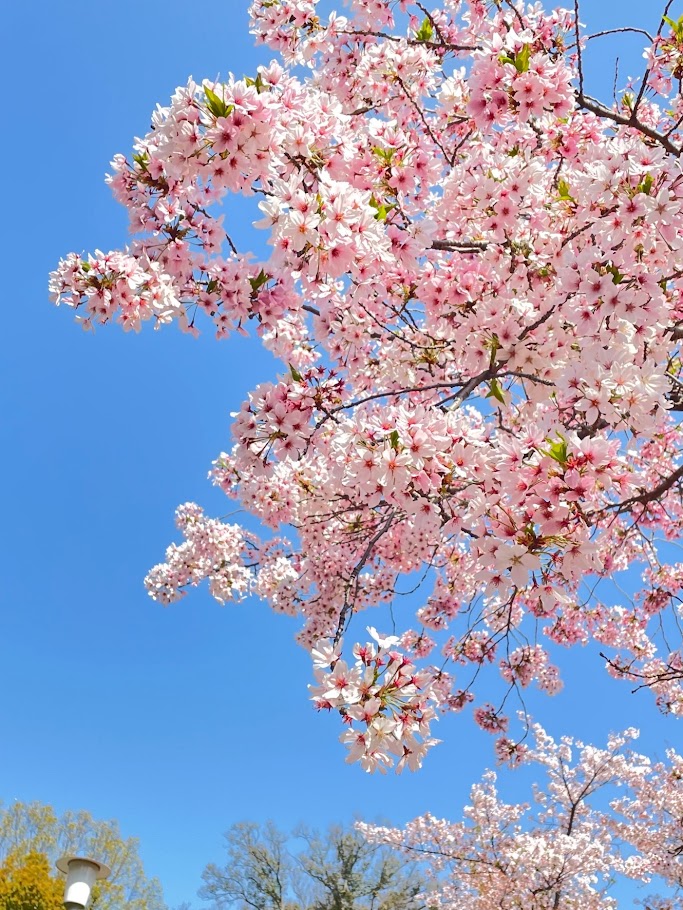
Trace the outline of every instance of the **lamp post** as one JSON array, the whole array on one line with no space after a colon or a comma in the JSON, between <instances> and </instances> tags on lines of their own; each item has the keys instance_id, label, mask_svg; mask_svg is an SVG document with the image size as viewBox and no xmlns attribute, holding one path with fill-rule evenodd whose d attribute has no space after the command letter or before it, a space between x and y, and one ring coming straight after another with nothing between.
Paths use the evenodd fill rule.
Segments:
<instances>
[{"instance_id":1,"label":"lamp post","mask_svg":"<svg viewBox=\"0 0 683 910\"><path fill-rule=\"evenodd\" d=\"M86 910L93 886L97 880L107 879L111 870L104 864L93 859L72 855L68 855L59 859L56 864L57 868L66 875L66 883L63 903L66 910Z\"/></svg>"}]
</instances>

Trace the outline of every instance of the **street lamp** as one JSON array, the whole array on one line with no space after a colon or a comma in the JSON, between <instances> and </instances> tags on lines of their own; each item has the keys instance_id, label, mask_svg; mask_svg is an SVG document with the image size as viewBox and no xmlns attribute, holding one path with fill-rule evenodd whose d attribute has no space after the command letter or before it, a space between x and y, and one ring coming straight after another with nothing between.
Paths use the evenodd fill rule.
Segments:
<instances>
[{"instance_id":1,"label":"street lamp","mask_svg":"<svg viewBox=\"0 0 683 910\"><path fill-rule=\"evenodd\" d=\"M85 910L90 897L92 888L96 880L106 879L109 875L111 870L104 864L92 859L73 855L68 855L59 859L56 864L57 868L66 875L66 881L63 904L66 910Z\"/></svg>"}]
</instances>

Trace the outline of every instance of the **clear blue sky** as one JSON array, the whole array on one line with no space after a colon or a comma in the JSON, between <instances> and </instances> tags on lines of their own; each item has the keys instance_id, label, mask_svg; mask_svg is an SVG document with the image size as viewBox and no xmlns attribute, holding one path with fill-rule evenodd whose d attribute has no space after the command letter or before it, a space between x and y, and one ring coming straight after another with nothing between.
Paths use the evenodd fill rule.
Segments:
<instances>
[{"instance_id":1,"label":"clear blue sky","mask_svg":"<svg viewBox=\"0 0 683 910\"><path fill-rule=\"evenodd\" d=\"M141 581L174 536L173 509L181 502L195 499L215 515L226 512L226 500L205 481L210 462L230 442L229 417L251 387L274 374L275 364L248 341L215 343L210 332L196 342L172 330L129 337L115 328L87 335L47 301L47 273L70 250L117 248L126 242L126 215L113 201L102 179L112 155L148 129L150 112L191 74L198 79L222 73L251 74L268 56L252 47L244 0L194 5L174 0L106 4L91 0L7 4L3 162L3 308L6 317L1 374L4 496L2 616L0 798L49 801L59 809L86 808L98 817L118 819L125 834L139 836L147 871L160 877L169 905L194 900L204 865L221 858L221 835L235 820L272 818L284 828L301 821L319 825L360 816L402 822L424 811L455 816L471 783L491 761L491 743L466 717L443 720L436 734L445 739L419 775L372 777L344 764L336 719L317 716L308 703L309 660L291 641L296 626L256 602L221 609L202 591L166 611L150 602ZM629 696L628 687L608 681L595 654L574 650L565 692L554 700L531 700L531 711L554 733L571 733L599 743L607 730L635 724L645 728L644 744L658 754L681 739L679 726L655 716L649 695ZM657 19L632 0L583 0L583 18L593 28ZM614 54L609 45L593 58L593 77L610 92ZM234 205L229 215L244 249L254 241L249 212ZM253 680L264 675L269 684L255 697Z\"/></svg>"}]
</instances>

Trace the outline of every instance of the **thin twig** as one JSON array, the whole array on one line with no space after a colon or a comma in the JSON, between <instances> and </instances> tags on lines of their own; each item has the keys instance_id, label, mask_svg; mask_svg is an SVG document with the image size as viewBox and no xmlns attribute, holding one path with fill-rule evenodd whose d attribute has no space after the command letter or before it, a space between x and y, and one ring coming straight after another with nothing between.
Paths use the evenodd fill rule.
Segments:
<instances>
[{"instance_id":1,"label":"thin twig","mask_svg":"<svg viewBox=\"0 0 683 910\"><path fill-rule=\"evenodd\" d=\"M444 388L453 388L457 386L462 386L463 382L450 381L452 382L441 382L428 385L404 388L396 390L385 390L356 399L346 404L330 409L329 414L333 414L347 409L352 408L370 401L388 397L395 397L410 393L431 391Z\"/></svg>"},{"instance_id":2,"label":"thin twig","mask_svg":"<svg viewBox=\"0 0 683 910\"><path fill-rule=\"evenodd\" d=\"M416 111L433 143L437 146L442 153L446 162L451 163L451 158L432 130L427 120L424 112L420 106L413 98L400 75L396 72L394 77L400 86L405 96Z\"/></svg>"},{"instance_id":3,"label":"thin twig","mask_svg":"<svg viewBox=\"0 0 683 910\"><path fill-rule=\"evenodd\" d=\"M637 120L637 111L645 92L651 71L649 65L646 69L642 79L638 94L632 109L632 118L634 122ZM666 23L666 17L674 0L668 0L661 18L653 44L660 36L663 28Z\"/></svg>"},{"instance_id":4,"label":"thin twig","mask_svg":"<svg viewBox=\"0 0 683 910\"><path fill-rule=\"evenodd\" d=\"M650 33L641 28L628 26L626 27L621 27L608 29L594 33L585 37L586 42L595 38L596 38L612 34L628 32L638 33L645 36L651 42L655 41Z\"/></svg>"},{"instance_id":5,"label":"thin twig","mask_svg":"<svg viewBox=\"0 0 683 910\"><path fill-rule=\"evenodd\" d=\"M368 543L364 552L360 560L352 570L345 588L344 603L340 614L337 629L333 641L333 646L337 645L342 636L348 615L353 611L353 604L349 601L348 596L351 587L354 582L358 583L358 578L362 569L371 555L375 545L379 540L388 530L392 523L396 513L392 510L380 524L378 529Z\"/></svg>"},{"instance_id":6,"label":"thin twig","mask_svg":"<svg viewBox=\"0 0 683 910\"><path fill-rule=\"evenodd\" d=\"M456 52L473 52L481 49L480 45L457 45L445 42L437 42L412 39L390 34L385 32L367 29L356 29L352 30L340 30L338 34L344 34L350 37L371 37L380 38L398 43L404 42L410 46L426 47L432 49L443 49Z\"/></svg>"},{"instance_id":7,"label":"thin twig","mask_svg":"<svg viewBox=\"0 0 683 910\"><path fill-rule=\"evenodd\" d=\"M583 95L583 76L582 55L580 29L579 18L579 0L574 0L574 6L575 20L574 24L577 58L577 64L579 80L579 91L580 95Z\"/></svg>"}]
</instances>

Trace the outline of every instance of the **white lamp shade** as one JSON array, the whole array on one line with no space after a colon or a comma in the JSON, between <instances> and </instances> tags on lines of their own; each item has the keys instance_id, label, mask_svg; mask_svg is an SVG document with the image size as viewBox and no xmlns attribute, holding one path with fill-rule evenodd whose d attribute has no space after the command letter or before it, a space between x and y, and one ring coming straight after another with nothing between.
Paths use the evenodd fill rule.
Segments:
<instances>
[{"instance_id":1,"label":"white lamp shade","mask_svg":"<svg viewBox=\"0 0 683 910\"><path fill-rule=\"evenodd\" d=\"M110 872L109 868L103 864L88 858L73 856L66 856L57 861L57 868L67 875L64 898L64 904L69 907L86 908L91 894L92 888L96 880L106 878Z\"/></svg>"}]
</instances>

